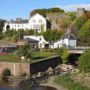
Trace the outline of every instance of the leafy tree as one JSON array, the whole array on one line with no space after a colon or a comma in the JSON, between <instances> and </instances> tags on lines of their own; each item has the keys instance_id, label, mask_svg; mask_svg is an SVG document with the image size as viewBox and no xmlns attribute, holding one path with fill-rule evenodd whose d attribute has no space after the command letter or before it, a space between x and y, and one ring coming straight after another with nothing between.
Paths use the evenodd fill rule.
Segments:
<instances>
[{"instance_id":1,"label":"leafy tree","mask_svg":"<svg viewBox=\"0 0 90 90\"><path fill-rule=\"evenodd\" d=\"M15 41L17 40L17 31L15 30L8 30L3 33L3 38L8 40ZM11 39L11 37L12 37L12 38Z\"/></svg>"},{"instance_id":2,"label":"leafy tree","mask_svg":"<svg viewBox=\"0 0 90 90\"><path fill-rule=\"evenodd\" d=\"M18 56L20 57L24 56L26 59L30 59L31 55L30 47L29 44L24 45L20 50L19 48L19 51L17 53Z\"/></svg>"},{"instance_id":3,"label":"leafy tree","mask_svg":"<svg viewBox=\"0 0 90 90\"><path fill-rule=\"evenodd\" d=\"M51 8L47 9L48 14L49 13L53 12L54 13L60 13L65 11L57 7L53 7L55 8Z\"/></svg>"},{"instance_id":4,"label":"leafy tree","mask_svg":"<svg viewBox=\"0 0 90 90\"><path fill-rule=\"evenodd\" d=\"M6 68L5 68L2 73L2 78L4 81L8 81L8 76L12 75L11 74L11 73L10 69Z\"/></svg>"},{"instance_id":5,"label":"leafy tree","mask_svg":"<svg viewBox=\"0 0 90 90\"><path fill-rule=\"evenodd\" d=\"M85 51L80 57L79 60L79 68L81 72L90 72L90 50Z\"/></svg>"},{"instance_id":6,"label":"leafy tree","mask_svg":"<svg viewBox=\"0 0 90 90\"><path fill-rule=\"evenodd\" d=\"M58 49L58 53L61 58L63 63L65 63L69 60L67 59L69 55L68 50L67 48L63 46L64 47L62 47Z\"/></svg>"},{"instance_id":7,"label":"leafy tree","mask_svg":"<svg viewBox=\"0 0 90 90\"><path fill-rule=\"evenodd\" d=\"M37 9L33 10L30 14L30 16L32 16L37 13L38 13L44 16L45 18L46 16L46 14L49 13L63 13L65 11L57 7L54 8L44 9Z\"/></svg>"},{"instance_id":8,"label":"leafy tree","mask_svg":"<svg viewBox=\"0 0 90 90\"><path fill-rule=\"evenodd\" d=\"M74 23L77 29L80 30L83 25L87 20L86 17L83 16L78 18L74 21L76 22Z\"/></svg>"},{"instance_id":9,"label":"leafy tree","mask_svg":"<svg viewBox=\"0 0 90 90\"><path fill-rule=\"evenodd\" d=\"M5 20L0 19L0 32L2 33L4 25Z\"/></svg>"},{"instance_id":10,"label":"leafy tree","mask_svg":"<svg viewBox=\"0 0 90 90\"><path fill-rule=\"evenodd\" d=\"M74 12L69 12L68 15L70 16L70 20L73 21L76 19L76 13Z\"/></svg>"},{"instance_id":11,"label":"leafy tree","mask_svg":"<svg viewBox=\"0 0 90 90\"><path fill-rule=\"evenodd\" d=\"M23 32L25 33L23 34L28 35L34 35L35 34L34 30L27 30Z\"/></svg>"},{"instance_id":12,"label":"leafy tree","mask_svg":"<svg viewBox=\"0 0 90 90\"><path fill-rule=\"evenodd\" d=\"M63 31L51 30L46 30L48 31L44 32L44 34L43 34L45 39L50 42L52 42L56 41L61 38L61 37L64 32Z\"/></svg>"},{"instance_id":13,"label":"leafy tree","mask_svg":"<svg viewBox=\"0 0 90 90\"><path fill-rule=\"evenodd\" d=\"M18 30L18 39L23 39L24 33L25 33L23 29L19 29L21 30Z\"/></svg>"},{"instance_id":14,"label":"leafy tree","mask_svg":"<svg viewBox=\"0 0 90 90\"><path fill-rule=\"evenodd\" d=\"M81 45L89 46L90 44L90 18L83 26L79 32L78 37L80 42L80 46Z\"/></svg>"}]
</instances>

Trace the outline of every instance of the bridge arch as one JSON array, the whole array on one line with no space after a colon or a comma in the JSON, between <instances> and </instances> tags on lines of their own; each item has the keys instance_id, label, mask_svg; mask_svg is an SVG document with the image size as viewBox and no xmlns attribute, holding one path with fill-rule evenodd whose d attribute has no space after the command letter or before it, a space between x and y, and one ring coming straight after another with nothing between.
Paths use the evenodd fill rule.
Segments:
<instances>
[{"instance_id":1,"label":"bridge arch","mask_svg":"<svg viewBox=\"0 0 90 90\"><path fill-rule=\"evenodd\" d=\"M6 30L10 30L10 25L7 25L6 28Z\"/></svg>"}]
</instances>

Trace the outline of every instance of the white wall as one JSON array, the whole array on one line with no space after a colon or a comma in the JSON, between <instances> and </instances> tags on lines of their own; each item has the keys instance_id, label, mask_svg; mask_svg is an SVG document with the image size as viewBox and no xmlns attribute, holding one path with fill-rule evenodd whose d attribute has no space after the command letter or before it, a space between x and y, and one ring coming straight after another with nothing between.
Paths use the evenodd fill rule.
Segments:
<instances>
[{"instance_id":1,"label":"white wall","mask_svg":"<svg viewBox=\"0 0 90 90\"><path fill-rule=\"evenodd\" d=\"M62 39L56 42L52 45L51 46L52 49L59 48L63 46L64 45L70 47L75 47L76 45L76 40L71 40L70 38L70 40L66 38L67 39Z\"/></svg>"},{"instance_id":2,"label":"white wall","mask_svg":"<svg viewBox=\"0 0 90 90\"><path fill-rule=\"evenodd\" d=\"M46 17L45 19L42 15L36 14L30 18L29 21L30 28L36 30L37 28L38 31L36 32L41 32L42 27L41 29L42 26L43 28L43 30L46 31L46 26L47 28L46 24L47 26Z\"/></svg>"},{"instance_id":3,"label":"white wall","mask_svg":"<svg viewBox=\"0 0 90 90\"><path fill-rule=\"evenodd\" d=\"M42 35L38 36L33 35L31 36L24 36L25 40L27 38L29 38L39 41L38 43L38 47L41 48L45 48L45 44L49 44L48 43L44 38Z\"/></svg>"},{"instance_id":4,"label":"white wall","mask_svg":"<svg viewBox=\"0 0 90 90\"><path fill-rule=\"evenodd\" d=\"M6 31L6 28L8 24L10 26L10 30L14 29L14 30L18 31L20 29L26 30L29 29L29 24L27 23L20 23L22 24L16 23L10 23L6 22L4 25L4 26L3 30Z\"/></svg>"},{"instance_id":5,"label":"white wall","mask_svg":"<svg viewBox=\"0 0 90 90\"><path fill-rule=\"evenodd\" d=\"M42 28L40 27L43 27L43 31L46 31L47 27L47 23L46 18L45 19L42 15L38 14L36 14L30 18L28 23L16 23L12 22L14 23L9 22L5 22L3 30L6 31L6 28L8 24L10 26L10 30L14 29L17 30L22 29L26 30L29 29L36 30L37 28L37 32L41 32L41 30Z\"/></svg>"}]
</instances>

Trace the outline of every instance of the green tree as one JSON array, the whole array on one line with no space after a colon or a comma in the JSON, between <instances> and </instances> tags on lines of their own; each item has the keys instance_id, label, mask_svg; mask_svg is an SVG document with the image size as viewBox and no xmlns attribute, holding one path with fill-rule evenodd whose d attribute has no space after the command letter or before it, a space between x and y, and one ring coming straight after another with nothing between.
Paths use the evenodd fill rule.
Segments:
<instances>
[{"instance_id":1,"label":"green tree","mask_svg":"<svg viewBox=\"0 0 90 90\"><path fill-rule=\"evenodd\" d=\"M77 29L80 30L83 25L87 20L86 17L82 16L84 17L80 17L76 19L74 23Z\"/></svg>"},{"instance_id":2,"label":"green tree","mask_svg":"<svg viewBox=\"0 0 90 90\"><path fill-rule=\"evenodd\" d=\"M23 29L21 29L17 31L18 35L18 39L20 40L21 38L22 40L25 32Z\"/></svg>"},{"instance_id":3,"label":"green tree","mask_svg":"<svg viewBox=\"0 0 90 90\"><path fill-rule=\"evenodd\" d=\"M80 57L79 60L79 68L81 72L90 72L90 50L85 51Z\"/></svg>"},{"instance_id":4,"label":"green tree","mask_svg":"<svg viewBox=\"0 0 90 90\"><path fill-rule=\"evenodd\" d=\"M8 30L3 33L3 38L8 40L15 41L17 40L17 31L15 30ZM12 37L12 38L11 39L11 37Z\"/></svg>"},{"instance_id":5,"label":"green tree","mask_svg":"<svg viewBox=\"0 0 90 90\"><path fill-rule=\"evenodd\" d=\"M74 12L69 12L67 13L70 17L70 20L73 21L76 19L76 13Z\"/></svg>"},{"instance_id":6,"label":"green tree","mask_svg":"<svg viewBox=\"0 0 90 90\"><path fill-rule=\"evenodd\" d=\"M32 11L31 10L30 16L32 16L37 13L38 13L44 16L45 18L46 16L46 14L49 13L63 13L65 11L57 7L54 8L44 9L36 9Z\"/></svg>"},{"instance_id":7,"label":"green tree","mask_svg":"<svg viewBox=\"0 0 90 90\"><path fill-rule=\"evenodd\" d=\"M83 26L79 32L78 36L80 43L80 45L90 46L90 18Z\"/></svg>"},{"instance_id":8,"label":"green tree","mask_svg":"<svg viewBox=\"0 0 90 90\"><path fill-rule=\"evenodd\" d=\"M0 19L0 32L2 33L4 25L5 20Z\"/></svg>"},{"instance_id":9,"label":"green tree","mask_svg":"<svg viewBox=\"0 0 90 90\"><path fill-rule=\"evenodd\" d=\"M34 35L35 34L34 30L28 30L24 32L27 32L26 36L27 35Z\"/></svg>"},{"instance_id":10,"label":"green tree","mask_svg":"<svg viewBox=\"0 0 90 90\"><path fill-rule=\"evenodd\" d=\"M11 73L10 69L6 68L5 68L2 73L2 78L4 81L8 81L8 76L12 75L11 74Z\"/></svg>"},{"instance_id":11,"label":"green tree","mask_svg":"<svg viewBox=\"0 0 90 90\"><path fill-rule=\"evenodd\" d=\"M25 44L22 48L21 47L17 53L17 55L21 58L23 55L25 58L26 59L30 59L31 57L30 45L29 44Z\"/></svg>"},{"instance_id":12,"label":"green tree","mask_svg":"<svg viewBox=\"0 0 90 90\"><path fill-rule=\"evenodd\" d=\"M58 41L56 40L60 39L64 32L63 31L51 30L47 30L46 33L45 31L43 35L46 40L46 41L53 42Z\"/></svg>"},{"instance_id":13,"label":"green tree","mask_svg":"<svg viewBox=\"0 0 90 90\"><path fill-rule=\"evenodd\" d=\"M58 54L61 58L63 63L66 63L68 60L69 52L68 54L68 49L67 48L63 46L64 47L59 48L58 50Z\"/></svg>"}]
</instances>

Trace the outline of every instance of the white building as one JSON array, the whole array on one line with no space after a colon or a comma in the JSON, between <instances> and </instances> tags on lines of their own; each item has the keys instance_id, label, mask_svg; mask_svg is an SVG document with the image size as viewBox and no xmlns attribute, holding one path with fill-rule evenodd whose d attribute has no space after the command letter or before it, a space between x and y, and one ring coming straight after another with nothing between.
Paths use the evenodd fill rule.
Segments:
<instances>
[{"instance_id":1,"label":"white building","mask_svg":"<svg viewBox=\"0 0 90 90\"><path fill-rule=\"evenodd\" d=\"M8 29L12 30L13 29L18 31L19 29L30 30L30 29L34 30L38 32L41 32L41 30L46 31L47 27L47 22L46 18L45 18L41 15L37 13L38 14L33 15L30 19L29 17L29 20L24 20L20 18L19 18L15 21L12 20L12 21L5 22L4 27L3 28L4 32Z\"/></svg>"},{"instance_id":2,"label":"white building","mask_svg":"<svg viewBox=\"0 0 90 90\"><path fill-rule=\"evenodd\" d=\"M36 14L29 19L29 23L30 29L35 30L38 32L41 32L41 30L46 31L47 27L47 22L46 18L45 18L41 15L39 15L38 13Z\"/></svg>"},{"instance_id":3,"label":"white building","mask_svg":"<svg viewBox=\"0 0 90 90\"><path fill-rule=\"evenodd\" d=\"M38 41L38 48L42 48L49 47L49 43L44 39L43 35L37 36L33 35L31 36L24 36L24 39L28 38L33 39Z\"/></svg>"},{"instance_id":4,"label":"white building","mask_svg":"<svg viewBox=\"0 0 90 90\"><path fill-rule=\"evenodd\" d=\"M69 32L66 32L62 38L51 45L51 47L52 49L59 48L63 46L66 46L70 48L75 48L76 46L76 39L75 35Z\"/></svg>"}]
</instances>

